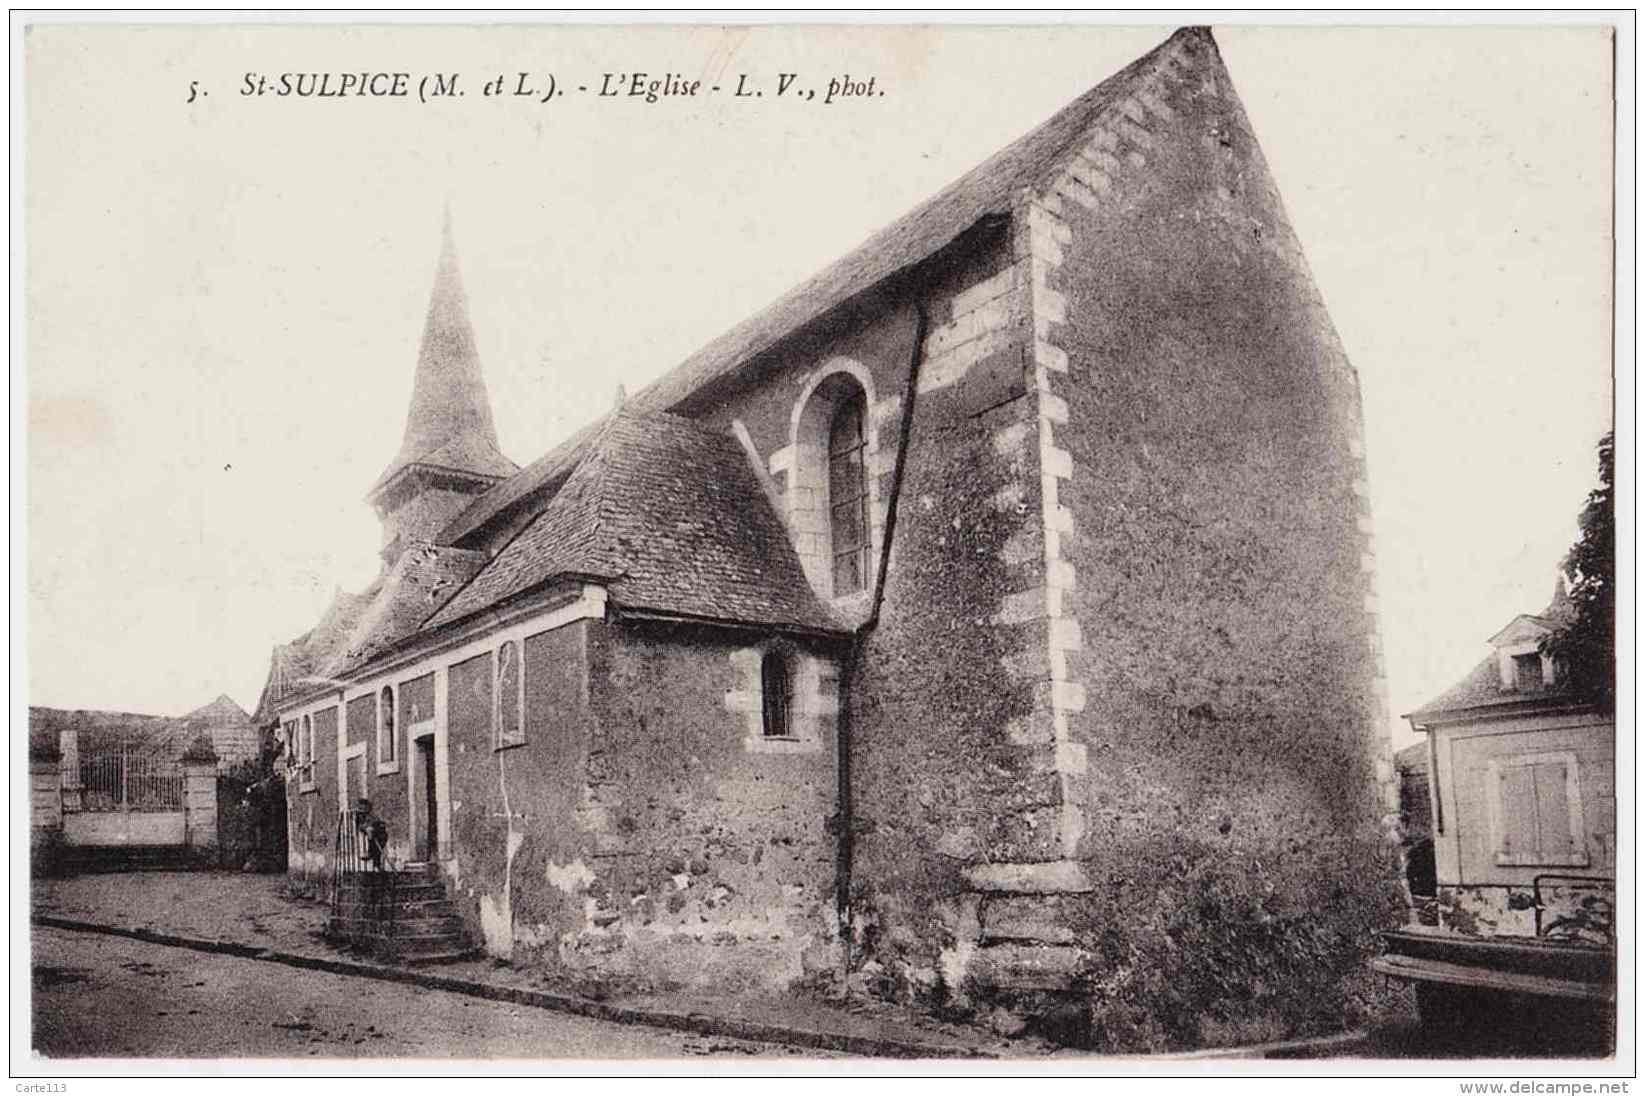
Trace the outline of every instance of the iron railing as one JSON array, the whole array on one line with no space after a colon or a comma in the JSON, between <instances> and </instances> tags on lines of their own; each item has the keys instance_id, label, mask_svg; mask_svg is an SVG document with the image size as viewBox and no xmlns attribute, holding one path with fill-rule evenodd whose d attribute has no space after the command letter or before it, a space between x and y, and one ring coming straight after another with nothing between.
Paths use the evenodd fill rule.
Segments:
<instances>
[{"instance_id":1,"label":"iron railing","mask_svg":"<svg viewBox=\"0 0 1645 1097\"><path fill-rule=\"evenodd\" d=\"M339 812L333 847L333 869L330 897L333 918L343 919L350 913L377 923L380 932L387 932L393 921L397 903L398 866L391 861L385 840L374 850L370 825L374 821L368 812L345 807ZM343 911L344 900L350 900L364 909L352 912Z\"/></svg>"},{"instance_id":2,"label":"iron railing","mask_svg":"<svg viewBox=\"0 0 1645 1097\"><path fill-rule=\"evenodd\" d=\"M101 751L81 758L79 769L83 809L88 811L169 812L184 810L185 778L179 763L122 748L118 751Z\"/></svg>"}]
</instances>

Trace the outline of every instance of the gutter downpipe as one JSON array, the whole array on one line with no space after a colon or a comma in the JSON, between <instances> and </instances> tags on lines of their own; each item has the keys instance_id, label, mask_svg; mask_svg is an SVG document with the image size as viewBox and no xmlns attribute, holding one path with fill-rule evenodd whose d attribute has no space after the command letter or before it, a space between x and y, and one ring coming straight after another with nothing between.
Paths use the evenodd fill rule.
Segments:
<instances>
[{"instance_id":1,"label":"gutter downpipe","mask_svg":"<svg viewBox=\"0 0 1645 1097\"><path fill-rule=\"evenodd\" d=\"M842 945L843 971L848 974L851 968L852 936L850 896L854 846L854 824L851 773L852 734L850 689L867 635L874 629L880 616L912 426L924 344L929 328L929 316L924 302L916 296L914 334L903 401L900 430L887 506L879 563L869 616L853 631L840 677L845 688L837 722L837 812L836 901Z\"/></svg>"}]
</instances>

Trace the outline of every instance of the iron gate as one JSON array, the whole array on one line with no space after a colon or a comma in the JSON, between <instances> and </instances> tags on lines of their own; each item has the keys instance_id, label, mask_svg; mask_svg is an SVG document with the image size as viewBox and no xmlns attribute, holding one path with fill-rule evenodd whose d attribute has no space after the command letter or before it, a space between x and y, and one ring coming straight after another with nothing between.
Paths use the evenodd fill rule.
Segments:
<instances>
[{"instance_id":1,"label":"iron gate","mask_svg":"<svg viewBox=\"0 0 1645 1097\"><path fill-rule=\"evenodd\" d=\"M64 814L64 839L70 846L85 848L150 848L187 846L188 836L184 769L179 761L128 746L102 748L81 756L79 770L81 784L79 809Z\"/></svg>"},{"instance_id":2,"label":"iron gate","mask_svg":"<svg viewBox=\"0 0 1645 1097\"><path fill-rule=\"evenodd\" d=\"M180 763L143 753L134 753L126 746L116 751L101 751L81 759L80 768L83 810L99 812L175 812L184 809L184 773Z\"/></svg>"}]
</instances>

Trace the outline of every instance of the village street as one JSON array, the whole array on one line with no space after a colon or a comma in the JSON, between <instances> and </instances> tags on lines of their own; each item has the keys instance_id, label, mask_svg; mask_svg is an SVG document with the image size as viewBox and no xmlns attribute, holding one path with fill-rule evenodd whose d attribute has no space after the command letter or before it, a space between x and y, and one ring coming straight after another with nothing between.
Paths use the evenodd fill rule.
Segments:
<instances>
[{"instance_id":1,"label":"village street","mask_svg":"<svg viewBox=\"0 0 1645 1097\"><path fill-rule=\"evenodd\" d=\"M440 989L38 923L31 926L32 1047L46 1058L234 1058L653 1059L838 1058L843 1052L607 1020ZM229 942L273 956L354 959L323 941L324 903L288 896L285 876L232 873L135 872L33 880L34 917L113 927L124 933L162 933L197 942ZM992 1057L1078 1057L1084 1053L1026 1037L1008 1041L979 1027L946 1023L887 1006L838 1008L794 995L779 1000L619 994L607 996L607 1004L854 1037L857 1055L909 1054L873 1046L874 1039L931 1049L920 1058L980 1053ZM1426 1031L1408 1018L1346 1040L1301 1041L1293 1046L1211 1052L1232 1057L1397 1059L1592 1055L1595 1048L1555 1039L1539 1022L1465 1034ZM502 988L558 990L533 971L478 958L428 968L429 974ZM731 1028L724 1031L764 1037L767 1033Z\"/></svg>"},{"instance_id":2,"label":"village street","mask_svg":"<svg viewBox=\"0 0 1645 1097\"><path fill-rule=\"evenodd\" d=\"M677 1023L673 1028L605 1019L443 989L269 961L276 956L374 964L367 958L345 952L324 939L327 904L291 895L285 874L137 871L34 879L30 884L34 918L67 919L69 926L35 923L31 928L35 1048L45 1056L225 1057L396 1056L487 1058L781 1057L790 1059L837 1057L826 1048L853 1048L856 1054L992 1055L1035 1054L1056 1050L1031 1039L1004 1040L983 1030L944 1024L893 1007L837 1009L809 1000L638 993L549 983L534 969L501 964L481 955L424 969L432 977L520 992L549 991L571 1000L595 997L634 1012L724 1018L720 1035ZM222 942L266 954L259 959L75 929L73 925L112 927L125 934L157 933L199 943ZM828 1033L840 1040L773 1043L772 1025L784 1032Z\"/></svg>"},{"instance_id":3,"label":"village street","mask_svg":"<svg viewBox=\"0 0 1645 1097\"><path fill-rule=\"evenodd\" d=\"M33 930L33 1047L48 1058L331 1058L384 1057L483 1059L676 1059L703 1056L829 1057L828 1053L610 1023L424 988L314 971L107 936L36 926Z\"/></svg>"}]
</instances>

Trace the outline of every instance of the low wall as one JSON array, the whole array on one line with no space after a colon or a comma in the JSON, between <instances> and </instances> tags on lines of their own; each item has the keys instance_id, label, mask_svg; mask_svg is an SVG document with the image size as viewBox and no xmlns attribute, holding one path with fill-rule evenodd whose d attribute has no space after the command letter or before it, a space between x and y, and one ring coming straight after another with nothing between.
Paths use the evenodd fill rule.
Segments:
<instances>
[{"instance_id":1,"label":"low wall","mask_svg":"<svg viewBox=\"0 0 1645 1097\"><path fill-rule=\"evenodd\" d=\"M186 764L183 804L181 810L160 812L86 811L79 808L78 790L65 790L61 766L55 761L30 762L31 862L35 873L54 871L59 853L66 848L97 849L168 846L186 848L215 857L218 845L217 790L215 764Z\"/></svg>"}]
</instances>

